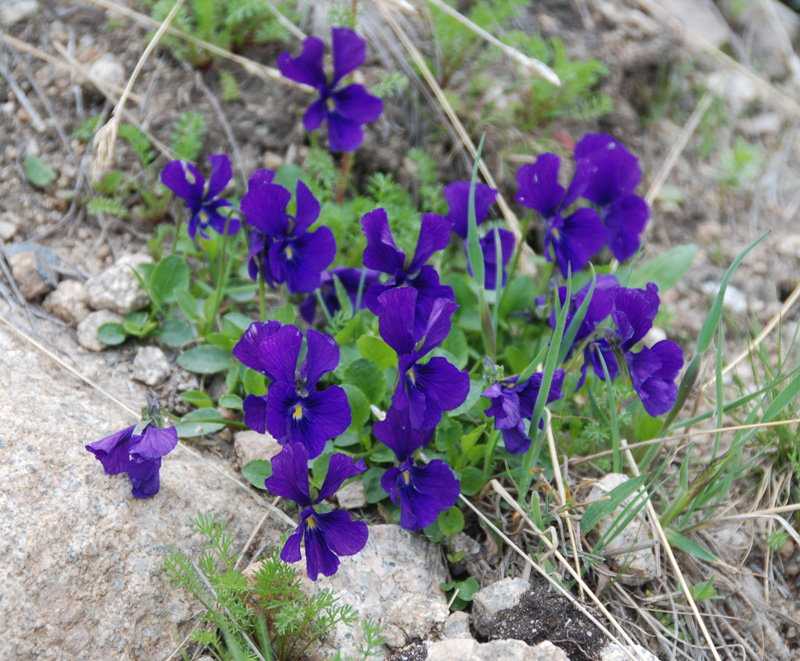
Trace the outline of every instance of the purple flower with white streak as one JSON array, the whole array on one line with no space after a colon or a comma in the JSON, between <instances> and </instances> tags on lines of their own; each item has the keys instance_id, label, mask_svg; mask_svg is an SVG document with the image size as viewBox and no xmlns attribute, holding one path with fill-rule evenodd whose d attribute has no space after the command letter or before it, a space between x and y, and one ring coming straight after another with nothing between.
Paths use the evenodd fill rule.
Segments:
<instances>
[{"instance_id":1,"label":"purple flower with white streak","mask_svg":"<svg viewBox=\"0 0 800 661\"><path fill-rule=\"evenodd\" d=\"M398 409L393 405L387 412L385 420L373 424L374 435L395 453L400 465L387 470L382 477L381 485L395 505L399 504L401 509L401 527L410 530L419 530L433 523L441 512L447 510L455 504L460 492L460 484L447 464L443 460L435 459L422 466L415 465L413 454L428 443L434 431L422 431L412 426L408 409Z\"/></svg>"},{"instance_id":2,"label":"purple flower with white streak","mask_svg":"<svg viewBox=\"0 0 800 661\"><path fill-rule=\"evenodd\" d=\"M423 363L423 358L445 340L450 330L452 315L458 305L446 299L437 299L421 333L415 332L415 313L417 293L412 287L390 289L380 296L382 311L379 317L379 331L382 339L398 353L398 379L391 406L400 410L408 409L411 424L414 428L424 430L434 428L441 419L443 411L455 409L465 401L469 391L469 376L467 372L459 370L443 357L433 357Z\"/></svg>"},{"instance_id":3,"label":"purple flower with white streak","mask_svg":"<svg viewBox=\"0 0 800 661\"><path fill-rule=\"evenodd\" d=\"M257 266L262 265L265 281L274 289L279 284L285 282L291 293L310 293L320 285L322 272L332 263L336 253L336 243L332 232L327 226L321 226L314 231L307 231L319 218L320 206L310 189L298 179L295 199L296 209L294 217L286 211L292 196L284 186L266 182L269 177L265 176L254 182L252 177L248 193L242 198L241 207L249 225L256 230L251 236L249 273L254 279L257 275Z\"/></svg>"},{"instance_id":4,"label":"purple flower with white streak","mask_svg":"<svg viewBox=\"0 0 800 661\"><path fill-rule=\"evenodd\" d=\"M244 401L244 422L252 429L262 434L266 430L280 443L303 443L311 459L319 456L324 449L326 441L344 432L351 423L351 412L345 391L337 385L331 385L322 391L316 387L324 374L335 369L339 362L339 348L332 336L310 329L306 333L307 355L298 370L297 364L304 336L294 325L283 325L275 320L263 323L254 321L234 348L233 355L246 366L265 374L271 381L266 396L248 395Z\"/></svg>"},{"instance_id":5,"label":"purple flower with white streak","mask_svg":"<svg viewBox=\"0 0 800 661\"><path fill-rule=\"evenodd\" d=\"M385 284L374 283L366 292L366 307L377 316L382 312L381 294L395 288L412 288L417 292L416 305L417 332L422 333L431 314L435 301L439 299L456 300L452 288L440 284L439 276L434 267L425 264L434 253L448 246L450 239L450 224L439 215L432 213L422 214L420 234L414 254L407 256L396 247L390 229L386 209L378 208L362 216L362 230L367 240L367 245L363 254L363 266L392 276L391 280Z\"/></svg>"},{"instance_id":6,"label":"purple flower with white streak","mask_svg":"<svg viewBox=\"0 0 800 661\"><path fill-rule=\"evenodd\" d=\"M536 400L542 385L543 373L535 373L524 382L519 384L516 377L492 384L481 396L491 399L491 405L484 411L486 415L494 417L494 427L502 432L503 441L508 452L514 454L524 453L530 448L531 440L527 434L526 420L532 420ZM565 372L559 369L554 371L546 403L550 403L563 397L562 388ZM539 427L543 427L543 420L539 420Z\"/></svg>"},{"instance_id":7,"label":"purple flower with white streak","mask_svg":"<svg viewBox=\"0 0 800 661\"><path fill-rule=\"evenodd\" d=\"M583 169L586 184L581 195L599 206L607 234L607 242L614 257L621 262L633 256L640 246L642 233L649 218L649 210L645 200L633 192L641 180L642 174L638 159L613 137L606 134L586 134L576 146L574 155L577 165Z\"/></svg>"},{"instance_id":8,"label":"purple flower with white streak","mask_svg":"<svg viewBox=\"0 0 800 661\"><path fill-rule=\"evenodd\" d=\"M306 130L313 131L319 128L323 121L327 121L330 149L334 152L353 152L363 143L362 125L377 120L383 109L382 100L367 93L363 85L355 84L338 87L345 77L363 64L366 58L366 42L353 31L347 28L335 27L332 31L332 42L334 71L331 80L326 76L323 66L324 43L314 36L304 39L302 53L294 59L287 52L281 53L276 62L283 76L316 89L320 97L305 111L303 119Z\"/></svg>"},{"instance_id":9,"label":"purple flower with white streak","mask_svg":"<svg viewBox=\"0 0 800 661\"><path fill-rule=\"evenodd\" d=\"M364 294L371 285L377 283L380 273L367 269L355 269L339 266L321 273L321 283L319 289L323 303L328 312L332 317L342 306L335 286L334 277L338 278L354 309L358 301L358 291L361 284L362 274L364 278L359 310L366 307ZM313 324L317 305L317 295L315 293L310 295L300 304L299 309L302 316L308 324Z\"/></svg>"},{"instance_id":10,"label":"purple flower with white streak","mask_svg":"<svg viewBox=\"0 0 800 661\"><path fill-rule=\"evenodd\" d=\"M312 498L309 487L308 474L309 456L303 444L288 444L272 461L273 475L265 480L265 486L271 493L293 501L302 508L299 525L286 541L279 557L286 562L295 562L301 559L301 541L305 545L307 572L310 579L315 582L319 575L330 576L336 573L340 563L339 556L355 555L363 549L368 539L368 526L362 521L353 521L349 513L342 510L319 512L313 506L334 495L344 481L366 470L363 458L356 463L350 457L338 453L331 456L327 474L316 498Z\"/></svg>"},{"instance_id":11,"label":"purple flower with white streak","mask_svg":"<svg viewBox=\"0 0 800 661\"><path fill-rule=\"evenodd\" d=\"M518 192L515 199L520 204L538 211L543 217L546 225L545 238L545 256L548 261L555 261L563 277L567 277L570 267L573 274L582 269L588 262L591 256L602 248L606 240L606 232L599 215L593 208L580 208L564 218L563 214L582 194L586 181L582 167L578 166L569 188L565 191L558 181L560 159L556 154L546 153L539 156L535 163L522 166L517 172Z\"/></svg>"},{"instance_id":12,"label":"purple flower with white streak","mask_svg":"<svg viewBox=\"0 0 800 661\"><path fill-rule=\"evenodd\" d=\"M132 494L139 499L153 496L159 491L160 485L159 472L163 457L173 450L178 442L177 430L173 427L161 429L149 423L144 429L137 430L137 426L131 426L96 442L85 446L102 464L107 475L115 475L123 472L128 474L132 485Z\"/></svg>"},{"instance_id":13,"label":"purple flower with white streak","mask_svg":"<svg viewBox=\"0 0 800 661\"><path fill-rule=\"evenodd\" d=\"M450 229L463 240L465 253L467 249L466 242L468 235L468 207L471 181L458 181L444 187L444 192L449 208L445 218L450 224ZM497 269L497 252L495 230L490 230L479 239L484 261L484 287L489 290L496 289ZM490 206L496 199L497 191L485 184L476 183L475 192L475 205L476 221L478 226L486 220ZM508 230L500 228L496 231L500 241L500 253L502 261L503 287L507 281L505 269L513 254L515 243L514 234ZM468 261L469 274L473 275L472 268Z\"/></svg>"},{"instance_id":14,"label":"purple flower with white streak","mask_svg":"<svg viewBox=\"0 0 800 661\"><path fill-rule=\"evenodd\" d=\"M187 227L189 236L194 238L198 230L203 238L210 238L205 232L210 225L218 234L225 234L226 216L220 213L219 209L231 206L230 202L219 196L232 178L232 169L228 155L210 155L208 161L213 166L207 188L204 178L193 164L182 160L173 160L164 167L161 173L161 182L171 191L186 202L186 207L190 212L190 220ZM240 221L232 217L228 222L228 235L236 234L240 228Z\"/></svg>"}]
</instances>

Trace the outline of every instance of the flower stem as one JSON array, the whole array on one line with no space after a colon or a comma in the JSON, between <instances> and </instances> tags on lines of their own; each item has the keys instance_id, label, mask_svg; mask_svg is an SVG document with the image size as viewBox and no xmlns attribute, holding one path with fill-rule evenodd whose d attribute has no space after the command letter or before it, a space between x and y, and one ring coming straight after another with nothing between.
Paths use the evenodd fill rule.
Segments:
<instances>
[{"instance_id":1,"label":"flower stem","mask_svg":"<svg viewBox=\"0 0 800 661\"><path fill-rule=\"evenodd\" d=\"M170 255L173 255L175 253L178 243L179 239L180 231L182 227L183 215L183 211L179 216L178 221L176 227L174 240L170 251Z\"/></svg>"},{"instance_id":2,"label":"flower stem","mask_svg":"<svg viewBox=\"0 0 800 661\"><path fill-rule=\"evenodd\" d=\"M337 194L337 204L342 204L346 192L348 179L352 165L352 152L345 152L342 160L341 171L341 175L339 187Z\"/></svg>"},{"instance_id":3,"label":"flower stem","mask_svg":"<svg viewBox=\"0 0 800 661\"><path fill-rule=\"evenodd\" d=\"M214 306L209 312L206 319L206 334L212 333L215 319L220 307L224 289L227 279L225 269L225 261L226 257L228 233L230 221L235 210L231 209L226 218L219 258L219 264L217 276L217 286L214 295Z\"/></svg>"}]
</instances>

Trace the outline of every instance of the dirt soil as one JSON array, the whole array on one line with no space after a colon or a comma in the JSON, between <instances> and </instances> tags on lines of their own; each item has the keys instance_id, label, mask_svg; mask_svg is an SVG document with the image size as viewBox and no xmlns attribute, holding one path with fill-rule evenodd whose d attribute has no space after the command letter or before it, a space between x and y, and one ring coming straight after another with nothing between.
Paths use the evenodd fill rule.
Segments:
<instances>
[{"instance_id":1,"label":"dirt soil","mask_svg":"<svg viewBox=\"0 0 800 661\"><path fill-rule=\"evenodd\" d=\"M761 233L770 232L730 279L734 290L726 304L728 356L740 349L743 334L752 322L766 323L796 284L800 260L800 108L773 102L764 90L733 76L736 84L718 85L731 71L701 54L696 43L674 21L649 13L633 0L542 0L514 26L562 39L573 58L597 58L610 70L598 86L614 101L614 112L600 120L557 119L524 138L570 147L587 131L611 132L640 158L644 174L641 195L651 188L708 87L722 90L673 163L653 202L643 261L685 242L697 244L700 251L685 277L663 297L669 311L662 326L690 354L714 293L731 261ZM59 276L81 279L99 273L122 254L144 250L154 223L87 214L83 205L72 205L65 191L87 196L93 158L71 133L92 115L110 110L109 101L84 79L0 41L0 61L34 110L33 115L7 82L0 83L0 218L16 228L0 247L34 241L57 251ZM194 110L204 115L210 130L202 154L231 153L235 174L244 180L256 168L303 162L309 150L300 115L308 97L304 92L255 78L230 62L218 62L203 71L192 71L161 49L146 62L127 109L144 130L166 142L181 111ZM366 128L367 137L354 169L356 185L363 186L368 173L391 171L403 185L413 186L407 156L410 148L423 146L439 159L442 183L469 176L465 151L442 130L442 114L416 80L401 94L388 100L384 117ZM90 2L43 1L36 16L8 28L10 35L61 61L55 41L86 67L110 54L126 74L111 82L124 87L146 43L147 30ZM535 644L539 639L530 624L543 616L572 659L592 658L592 628L564 628L569 608L544 588L538 588L517 614L498 623L492 637L518 637ZM708 3L728 28L733 53L791 99L799 98L789 67L782 71L764 55L763 20L743 24L732 1ZM778 572L794 566L792 582L770 596L769 608L780 613L771 619L781 642L770 647L769 638L750 631L743 635L771 659L800 654L796 548L775 556ZM364 29L377 45L362 71L367 85L375 84L386 71L400 70L389 30L368 10ZM503 194L514 203L516 161L503 149L516 135L489 128L487 160ZM761 157L756 173L744 184L726 182L726 157L739 137L757 146ZM24 160L36 155L57 172L57 185L45 190L34 187L25 175ZM142 176L133 152L120 140L112 166L131 177ZM220 69L228 70L239 81L240 99L221 104ZM762 575L764 556L756 551L728 559L743 571ZM272 67L283 45L249 47L246 56ZM322 12L310 13L305 30L321 30L326 22ZM796 310L784 317L784 335L793 334L798 322ZM133 359L131 352L108 352L108 366ZM0 280L0 293L17 308L20 304L5 281ZM783 17L784 30L796 39L798 21ZM465 94L468 81L455 80L449 94ZM763 525L746 530L752 541L764 535ZM40 299L28 302L34 315L43 315ZM528 239L537 246L535 228Z\"/></svg>"}]
</instances>

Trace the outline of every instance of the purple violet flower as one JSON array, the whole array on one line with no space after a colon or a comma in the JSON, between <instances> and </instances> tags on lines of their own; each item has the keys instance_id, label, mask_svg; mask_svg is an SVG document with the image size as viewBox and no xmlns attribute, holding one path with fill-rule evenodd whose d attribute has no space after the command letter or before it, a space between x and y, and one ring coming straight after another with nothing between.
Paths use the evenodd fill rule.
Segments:
<instances>
[{"instance_id":1,"label":"purple violet flower","mask_svg":"<svg viewBox=\"0 0 800 661\"><path fill-rule=\"evenodd\" d=\"M363 458L356 463L348 456L337 453L330 456L328 472L317 496L312 499L308 479L308 454L303 444L288 444L272 461L273 475L265 480L265 486L271 493L296 502L302 509L299 525L287 540L281 552L281 559L288 563L301 560L300 544L304 540L305 544L307 572L310 579L315 582L319 575L330 576L336 573L340 563L339 556L355 555L363 549L368 539L368 526L362 521L353 521L349 513L342 510L318 513L313 506L334 495L345 480L365 471L366 467Z\"/></svg>"},{"instance_id":2,"label":"purple violet flower","mask_svg":"<svg viewBox=\"0 0 800 661\"><path fill-rule=\"evenodd\" d=\"M178 442L177 430L173 427L159 429L149 423L140 435L135 433L137 426L131 426L96 442L85 446L102 464L107 475L114 475L125 472L129 476L132 486L132 494L139 499L154 496L160 489L159 473L162 458L174 449Z\"/></svg>"},{"instance_id":3,"label":"purple violet flower","mask_svg":"<svg viewBox=\"0 0 800 661\"><path fill-rule=\"evenodd\" d=\"M210 225L218 234L225 234L226 216L220 213L218 209L231 206L230 202L219 196L232 178L232 169L228 155L210 155L208 160L211 164L212 170L207 189L205 180L193 163L180 160L173 160L164 167L161 173L161 182L177 196L184 200L191 215L187 230L190 237L194 238L198 230L203 238L209 239L206 230ZM240 228L240 220L232 218L228 221L228 235L236 234Z\"/></svg>"},{"instance_id":4,"label":"purple violet flower","mask_svg":"<svg viewBox=\"0 0 800 661\"><path fill-rule=\"evenodd\" d=\"M307 354L298 370L297 363L304 336L294 325L283 325L274 320L267 322L253 322L234 348L233 355L246 366L265 374L271 381L266 396L247 395L243 403L245 423L252 429L261 433L266 430L280 443L302 443L312 459L321 454L328 439L334 438L345 431L351 422L351 412L345 391L340 386L332 385L323 390L317 389L318 382L324 374L335 369L339 362L339 348L332 336L310 329L306 332Z\"/></svg>"},{"instance_id":5,"label":"purple violet flower","mask_svg":"<svg viewBox=\"0 0 800 661\"><path fill-rule=\"evenodd\" d=\"M622 350L627 352L636 346L649 332L658 313L660 302L657 285L653 283L648 283L645 290L622 287L617 288L609 292L613 305L611 316L618 329L622 341L621 346Z\"/></svg>"},{"instance_id":6,"label":"purple violet flower","mask_svg":"<svg viewBox=\"0 0 800 661\"><path fill-rule=\"evenodd\" d=\"M424 363L420 362L426 355L444 341L450 331L452 314L458 306L452 301L445 299L437 299L422 333L416 333L415 311L418 292L410 287L388 289L380 296L381 312L379 316L379 332L384 341L398 353L398 380L392 400L392 407L401 410L409 409L411 426L421 430L432 429L438 424L444 411L455 409L465 401L469 392L469 376L467 372L459 370L443 357L433 357Z\"/></svg>"},{"instance_id":7,"label":"purple violet flower","mask_svg":"<svg viewBox=\"0 0 800 661\"><path fill-rule=\"evenodd\" d=\"M448 246L450 239L450 226L442 217L433 213L426 213L422 215L420 232L414 256L407 256L396 247L390 229L386 209L378 208L362 216L362 230L368 242L363 255L364 266L390 275L392 279L385 284L374 283L365 293L365 304L372 313L379 316L382 310L381 294L395 288L410 287L416 291L416 332L424 332L426 320L430 317L435 301L439 299L456 300L452 288L440 284L438 272L432 266L424 264L434 253Z\"/></svg>"},{"instance_id":8,"label":"purple violet flower","mask_svg":"<svg viewBox=\"0 0 800 661\"><path fill-rule=\"evenodd\" d=\"M675 404L677 393L676 379L682 369L684 360L679 345L669 340L662 340L650 347L643 347L638 353L626 352L626 361L634 389L638 394L647 413L653 418L670 411Z\"/></svg>"},{"instance_id":9,"label":"purple violet flower","mask_svg":"<svg viewBox=\"0 0 800 661\"><path fill-rule=\"evenodd\" d=\"M649 219L649 210L645 200L633 193L641 179L642 173L638 159L619 142L608 134L586 134L576 146L574 156L577 164L583 168L585 175L585 187L580 195L599 206L607 234L607 242L614 257L621 262L633 256L639 248L641 241L640 237Z\"/></svg>"},{"instance_id":10,"label":"purple violet flower","mask_svg":"<svg viewBox=\"0 0 800 661\"><path fill-rule=\"evenodd\" d=\"M367 269L355 269L339 266L321 273L321 283L319 288L323 303L331 317L342 308L335 286L334 276L339 279L354 309L357 303L358 291L361 281L362 273L366 270L359 309L364 309L366 306L364 294L371 285L377 283L380 273ZM299 309L304 320L309 324L313 324L317 306L317 295L313 292L300 304Z\"/></svg>"},{"instance_id":11,"label":"purple violet flower","mask_svg":"<svg viewBox=\"0 0 800 661\"><path fill-rule=\"evenodd\" d=\"M423 466L416 466L412 454L428 443L433 435L433 430L425 432L414 427L411 422L408 409L399 410L393 405L387 412L385 420L374 423L373 428L376 437L395 453L401 465L387 470L382 477L381 485L395 505L399 504L401 508L401 527L410 530L418 530L426 527L435 521L440 512L447 510L455 504L460 492L460 484L449 465L436 458Z\"/></svg>"},{"instance_id":12,"label":"purple violet flower","mask_svg":"<svg viewBox=\"0 0 800 661\"><path fill-rule=\"evenodd\" d=\"M330 150L334 152L353 152L363 143L362 125L377 120L383 109L382 100L367 93L363 85L353 84L338 88L345 77L363 64L366 58L366 42L353 31L347 28L335 27L332 31L332 44L334 69L332 79L328 80L323 67L324 44L319 38L311 36L304 40L302 53L294 59L287 52L281 53L276 62L283 76L316 89L320 97L305 111L303 119L306 130L313 131L319 128L324 120L328 122Z\"/></svg>"},{"instance_id":13,"label":"purple violet flower","mask_svg":"<svg viewBox=\"0 0 800 661\"><path fill-rule=\"evenodd\" d=\"M501 430L505 447L509 453L518 454L526 452L532 443L527 434L527 426L524 421L532 418L537 397L542 385L543 373L535 373L522 384L517 384L517 376L503 381L492 384L481 396L491 399L491 405L484 411L486 415L495 418L494 425L496 430ZM559 369L554 371L546 403L550 403L563 397L562 388L565 372ZM543 428L543 420L539 420L539 427Z\"/></svg>"},{"instance_id":14,"label":"purple violet flower","mask_svg":"<svg viewBox=\"0 0 800 661\"><path fill-rule=\"evenodd\" d=\"M587 264L591 256L602 248L606 240L606 231L597 212L590 208L582 208L565 217L561 214L576 201L585 187L585 178L582 168L578 167L569 188L565 191L558 181L560 158L554 154L546 153L539 156L535 163L522 166L517 172L518 192L515 200L524 206L534 209L542 215L546 225L545 242L545 256L548 261L555 260L563 277L567 278L569 266L573 275Z\"/></svg>"},{"instance_id":15,"label":"purple violet flower","mask_svg":"<svg viewBox=\"0 0 800 661\"><path fill-rule=\"evenodd\" d=\"M265 281L274 289L279 284L285 282L291 293L311 293L320 285L322 272L332 263L336 253L336 241L329 227L321 226L311 233L307 229L319 219L320 205L310 190L302 181L298 180L296 194L296 212L293 217L286 212L292 195L285 187L263 181L251 186L241 202L241 210L248 222L256 231L251 236L250 259L249 269L251 277L257 276L257 266L262 264Z\"/></svg>"}]
</instances>

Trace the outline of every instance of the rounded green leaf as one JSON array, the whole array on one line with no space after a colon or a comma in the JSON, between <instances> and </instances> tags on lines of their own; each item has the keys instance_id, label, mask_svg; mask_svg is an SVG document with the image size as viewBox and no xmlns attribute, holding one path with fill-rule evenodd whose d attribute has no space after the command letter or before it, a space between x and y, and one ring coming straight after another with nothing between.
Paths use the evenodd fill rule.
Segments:
<instances>
[{"instance_id":1,"label":"rounded green leaf","mask_svg":"<svg viewBox=\"0 0 800 661\"><path fill-rule=\"evenodd\" d=\"M218 405L228 409L235 410L242 410L243 406L242 398L237 395L233 394L227 394L222 396L219 400Z\"/></svg>"},{"instance_id":2,"label":"rounded green leaf","mask_svg":"<svg viewBox=\"0 0 800 661\"><path fill-rule=\"evenodd\" d=\"M169 255L160 261L155 267L150 278L150 284L152 292L159 303L167 303L176 302L177 290L187 290L190 283L190 273L185 261L177 255Z\"/></svg>"},{"instance_id":3,"label":"rounded green leaf","mask_svg":"<svg viewBox=\"0 0 800 661\"><path fill-rule=\"evenodd\" d=\"M183 417L180 423L175 424L179 438L189 438L213 433L219 431L225 427L227 423L222 417L219 411L213 408L202 408L190 412Z\"/></svg>"},{"instance_id":4,"label":"rounded green leaf","mask_svg":"<svg viewBox=\"0 0 800 661\"><path fill-rule=\"evenodd\" d=\"M39 158L35 156L27 156L24 162L24 168L26 175L31 183L35 186L42 188L46 188L56 180L57 176L56 172Z\"/></svg>"},{"instance_id":5,"label":"rounded green leaf","mask_svg":"<svg viewBox=\"0 0 800 661\"><path fill-rule=\"evenodd\" d=\"M362 356L375 362L382 371L397 364L397 359L395 351L384 342L381 338L369 335L364 335L358 338L356 344Z\"/></svg>"},{"instance_id":6,"label":"rounded green leaf","mask_svg":"<svg viewBox=\"0 0 800 661\"><path fill-rule=\"evenodd\" d=\"M126 339L127 335L122 324L116 323L107 323L100 326L97 332L97 338L104 344L110 346L117 346L123 343Z\"/></svg>"},{"instance_id":7,"label":"rounded green leaf","mask_svg":"<svg viewBox=\"0 0 800 661\"><path fill-rule=\"evenodd\" d=\"M370 404L379 404L386 393L386 383L383 372L378 365L371 360L364 358L359 358L350 364L345 371L343 380L345 384L349 384L357 387L367 398Z\"/></svg>"},{"instance_id":8,"label":"rounded green leaf","mask_svg":"<svg viewBox=\"0 0 800 661\"><path fill-rule=\"evenodd\" d=\"M182 346L192 340L194 336L192 329L187 323L177 319L168 319L162 325L160 335L161 340L168 346L175 348Z\"/></svg>"},{"instance_id":9,"label":"rounded green leaf","mask_svg":"<svg viewBox=\"0 0 800 661\"><path fill-rule=\"evenodd\" d=\"M463 515L457 506L450 507L450 509L440 513L437 519L440 531L446 536L450 536L462 530L464 526L464 519Z\"/></svg>"},{"instance_id":10,"label":"rounded green leaf","mask_svg":"<svg viewBox=\"0 0 800 661\"><path fill-rule=\"evenodd\" d=\"M349 429L357 431L365 425L369 419L370 413L370 404L363 392L357 387L351 384L343 384L342 387L345 391L347 396L351 411L351 423Z\"/></svg>"},{"instance_id":11,"label":"rounded green leaf","mask_svg":"<svg viewBox=\"0 0 800 661\"><path fill-rule=\"evenodd\" d=\"M478 469L474 467L467 467L461 471L460 482L461 490L464 495L471 496L475 495L482 489L485 484L483 473Z\"/></svg>"},{"instance_id":12,"label":"rounded green leaf","mask_svg":"<svg viewBox=\"0 0 800 661\"><path fill-rule=\"evenodd\" d=\"M372 467L363 474L365 497L368 503L375 504L388 497L388 495L381 486L381 480L386 468Z\"/></svg>"},{"instance_id":13,"label":"rounded green leaf","mask_svg":"<svg viewBox=\"0 0 800 661\"><path fill-rule=\"evenodd\" d=\"M250 461L242 467L242 475L254 486L259 489L266 490L265 484L265 480L272 476L272 470L270 461L263 459L255 459Z\"/></svg>"},{"instance_id":14,"label":"rounded green leaf","mask_svg":"<svg viewBox=\"0 0 800 661\"><path fill-rule=\"evenodd\" d=\"M180 397L183 400L199 408L213 408L213 402L209 395L202 391L198 390L191 390L181 393Z\"/></svg>"},{"instance_id":15,"label":"rounded green leaf","mask_svg":"<svg viewBox=\"0 0 800 661\"><path fill-rule=\"evenodd\" d=\"M180 355L177 359L178 365L190 372L201 374L214 374L225 371L231 367L231 354L219 347L211 345L205 345L192 348Z\"/></svg>"}]
</instances>

